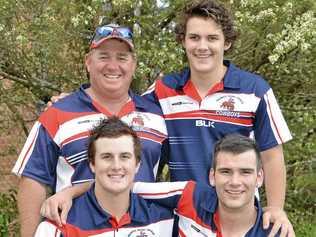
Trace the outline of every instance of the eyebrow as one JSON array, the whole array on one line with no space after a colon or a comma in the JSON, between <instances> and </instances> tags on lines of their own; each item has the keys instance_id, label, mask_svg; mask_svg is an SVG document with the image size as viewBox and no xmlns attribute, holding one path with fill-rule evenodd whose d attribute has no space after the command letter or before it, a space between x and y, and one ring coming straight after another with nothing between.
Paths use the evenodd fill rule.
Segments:
<instances>
[{"instance_id":1,"label":"eyebrow","mask_svg":"<svg viewBox=\"0 0 316 237\"><path fill-rule=\"evenodd\" d=\"M224 167L219 167L221 168L217 168L215 169L219 171L228 170L234 170L232 168ZM255 168L238 168L238 170L245 171L255 171Z\"/></svg>"},{"instance_id":2,"label":"eyebrow","mask_svg":"<svg viewBox=\"0 0 316 237\"><path fill-rule=\"evenodd\" d=\"M131 55L131 53L129 52L118 52L117 55L120 56L126 56L126 57Z\"/></svg>"},{"instance_id":3,"label":"eyebrow","mask_svg":"<svg viewBox=\"0 0 316 237\"><path fill-rule=\"evenodd\" d=\"M132 155L132 153L130 152L122 152L121 154L127 155L125 154L129 155Z\"/></svg>"}]
</instances>

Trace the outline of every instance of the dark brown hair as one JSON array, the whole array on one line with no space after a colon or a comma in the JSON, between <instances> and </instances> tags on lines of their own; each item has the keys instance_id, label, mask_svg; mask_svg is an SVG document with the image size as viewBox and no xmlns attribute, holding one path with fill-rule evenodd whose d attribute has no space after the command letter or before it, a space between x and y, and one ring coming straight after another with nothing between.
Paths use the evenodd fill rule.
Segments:
<instances>
[{"instance_id":1,"label":"dark brown hair","mask_svg":"<svg viewBox=\"0 0 316 237\"><path fill-rule=\"evenodd\" d=\"M254 140L245 136L238 134L229 134L224 137L217 142L214 147L213 159L212 163L212 167L215 171L217 163L217 157L220 152L224 152L231 153L237 155L249 151L254 151L256 155L257 172L258 171L262 168L260 152Z\"/></svg>"},{"instance_id":2,"label":"dark brown hair","mask_svg":"<svg viewBox=\"0 0 316 237\"><path fill-rule=\"evenodd\" d=\"M190 18L195 17L210 18L216 22L221 28L223 32L225 39L225 43L231 43L231 49L233 44L237 38L238 33L235 29L233 21L232 16L228 10L221 4L213 0L196 0L192 1L185 6L182 12L179 16L177 20L177 24L175 30L176 36L176 40L180 43L182 42L185 36L187 23Z\"/></svg>"},{"instance_id":3,"label":"dark brown hair","mask_svg":"<svg viewBox=\"0 0 316 237\"><path fill-rule=\"evenodd\" d=\"M90 132L90 135L88 143L88 161L92 163L94 166L95 158L95 152L96 154L95 146L95 142L100 138L117 138L123 136L131 136L133 140L134 149L134 153L136 160L137 163L139 163L141 159L141 146L140 141L135 131L133 131L131 127L130 127L119 119L118 117L114 116L113 116L103 120Z\"/></svg>"}]
</instances>

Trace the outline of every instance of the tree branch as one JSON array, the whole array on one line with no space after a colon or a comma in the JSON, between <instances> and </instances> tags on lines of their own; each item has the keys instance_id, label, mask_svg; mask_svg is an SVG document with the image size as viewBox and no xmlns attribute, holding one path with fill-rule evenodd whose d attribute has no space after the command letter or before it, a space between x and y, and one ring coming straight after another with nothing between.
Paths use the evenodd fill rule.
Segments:
<instances>
[{"instance_id":1,"label":"tree branch","mask_svg":"<svg viewBox=\"0 0 316 237\"><path fill-rule=\"evenodd\" d=\"M14 76L2 71L0 71L0 76L1 76L5 79L6 79L19 83L28 88L35 87L39 87L41 90L44 86L44 88L59 92L59 93L61 92L60 88L54 85L53 85L49 82L41 80L34 78L32 78L29 80Z\"/></svg>"}]
</instances>

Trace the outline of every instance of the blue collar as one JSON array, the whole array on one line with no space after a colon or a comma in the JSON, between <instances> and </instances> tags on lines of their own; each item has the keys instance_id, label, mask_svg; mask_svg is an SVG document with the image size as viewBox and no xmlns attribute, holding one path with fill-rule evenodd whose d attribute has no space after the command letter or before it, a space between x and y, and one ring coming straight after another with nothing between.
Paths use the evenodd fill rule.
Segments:
<instances>
[{"instance_id":1,"label":"blue collar","mask_svg":"<svg viewBox=\"0 0 316 237\"><path fill-rule=\"evenodd\" d=\"M224 88L239 89L240 87L240 80L242 79L239 74L240 73L240 69L235 66L234 64L227 60L224 60L223 64L228 68L226 73L224 77ZM172 88L179 90L182 90L185 85L188 81L190 77L190 70L189 68L185 68L184 70L179 73L175 73L166 75L163 79L166 84Z\"/></svg>"},{"instance_id":2,"label":"blue collar","mask_svg":"<svg viewBox=\"0 0 316 237\"><path fill-rule=\"evenodd\" d=\"M142 110L144 110L148 109L148 105L144 102L144 100L141 96L137 95L130 90L129 89L128 93L130 97L134 103L136 108ZM84 102L90 104L88 105L92 105L92 100L90 96L85 92L86 89L90 87L90 83L86 83L81 85L78 91L80 99L84 101Z\"/></svg>"},{"instance_id":3,"label":"blue collar","mask_svg":"<svg viewBox=\"0 0 316 237\"><path fill-rule=\"evenodd\" d=\"M105 222L109 223L109 219L111 218L111 215L104 210L103 209L99 204L96 198L94 190L95 185L93 184L90 189L85 195L86 195L88 208L92 211L93 215L91 216L96 226L102 226ZM130 204L129 209L128 211L131 219L131 223L148 223L148 215L144 215L144 210L146 210L147 209L143 208L145 204L145 200L133 193L130 193Z\"/></svg>"},{"instance_id":4,"label":"blue collar","mask_svg":"<svg viewBox=\"0 0 316 237\"><path fill-rule=\"evenodd\" d=\"M263 229L262 217L263 213L260 203L257 198L255 198L254 205L257 210L256 222L255 223L245 236L246 237L253 237L262 236L262 232L266 232ZM218 201L216 202L209 202L203 201L200 206L206 211L210 213L210 215L209 216L213 218L210 221L213 229L216 229L215 223L214 223L213 219L218 207ZM269 232L268 230L267 233Z\"/></svg>"}]
</instances>

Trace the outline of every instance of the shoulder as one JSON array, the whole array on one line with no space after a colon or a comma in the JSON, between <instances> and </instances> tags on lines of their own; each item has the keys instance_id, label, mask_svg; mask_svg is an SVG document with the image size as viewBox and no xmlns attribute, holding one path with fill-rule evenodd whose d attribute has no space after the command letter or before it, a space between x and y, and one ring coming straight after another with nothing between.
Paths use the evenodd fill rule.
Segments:
<instances>
[{"instance_id":1,"label":"shoulder","mask_svg":"<svg viewBox=\"0 0 316 237\"><path fill-rule=\"evenodd\" d=\"M162 115L162 111L160 107L155 103L146 98L146 97L134 94L132 98L135 104L137 110L141 112L146 112L155 114L163 116Z\"/></svg>"},{"instance_id":2,"label":"shoulder","mask_svg":"<svg viewBox=\"0 0 316 237\"><path fill-rule=\"evenodd\" d=\"M90 204L92 203L90 199L91 199L89 192L93 192L90 190L89 191L74 199L73 202L72 206L68 214L67 221L67 223L73 224L77 224L81 222L82 217L88 218L87 217L91 215L89 214L92 212L94 212L94 210L90 208L94 206Z\"/></svg>"},{"instance_id":3,"label":"shoulder","mask_svg":"<svg viewBox=\"0 0 316 237\"><path fill-rule=\"evenodd\" d=\"M132 215L137 217L143 220L144 222L148 218L147 222L158 221L164 219L168 219L173 218L173 210L170 208L161 205L151 200L147 200L138 195L139 194L132 193L132 203L131 208L132 206L131 212Z\"/></svg>"},{"instance_id":4,"label":"shoulder","mask_svg":"<svg viewBox=\"0 0 316 237\"><path fill-rule=\"evenodd\" d=\"M162 79L158 80L158 84L159 83L168 87L172 89L176 89L183 86L189 78L190 74L190 70L188 68L184 68L182 71L168 74L163 77Z\"/></svg>"},{"instance_id":5,"label":"shoulder","mask_svg":"<svg viewBox=\"0 0 316 237\"><path fill-rule=\"evenodd\" d=\"M233 64L229 64L227 75L225 76L224 83L228 85L238 85L238 88L239 86L241 92L247 93L252 92L256 94L257 96L261 96L265 93L271 88L267 81L261 76L255 73L245 70L241 69Z\"/></svg>"},{"instance_id":6,"label":"shoulder","mask_svg":"<svg viewBox=\"0 0 316 237\"><path fill-rule=\"evenodd\" d=\"M194 196L195 200L199 200L198 202L205 200L208 200L209 203L216 203L217 201L217 197L216 193L215 188L209 185L200 183L196 183L196 186L194 192Z\"/></svg>"},{"instance_id":7,"label":"shoulder","mask_svg":"<svg viewBox=\"0 0 316 237\"><path fill-rule=\"evenodd\" d=\"M83 105L87 99L88 99L86 95L83 91L82 89L79 89L75 91L66 96L55 103L54 103L52 107L57 109L71 111L75 111L80 109L80 106L84 106Z\"/></svg>"}]
</instances>

